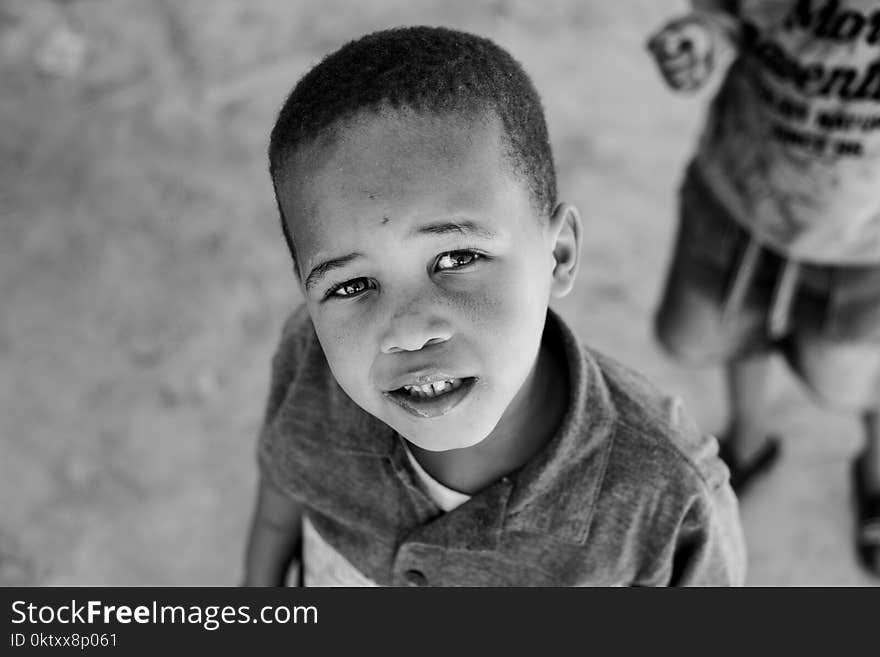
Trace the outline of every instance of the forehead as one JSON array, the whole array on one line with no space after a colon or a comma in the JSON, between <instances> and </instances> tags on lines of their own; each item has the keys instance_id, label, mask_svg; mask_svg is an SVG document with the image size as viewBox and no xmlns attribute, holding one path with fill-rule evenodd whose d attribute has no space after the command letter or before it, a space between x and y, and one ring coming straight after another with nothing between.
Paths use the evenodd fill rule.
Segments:
<instances>
[{"instance_id":1,"label":"forehead","mask_svg":"<svg viewBox=\"0 0 880 657\"><path fill-rule=\"evenodd\" d=\"M399 222L409 223L429 214L497 214L503 205L529 204L527 190L514 179L504 154L501 122L492 114L479 116L423 114L405 110L388 110L383 112L360 115L304 146L292 155L278 183L279 200L296 243L298 257L307 258L309 253L331 249L334 241L341 239L340 230L352 231Z\"/></svg>"},{"instance_id":2,"label":"forehead","mask_svg":"<svg viewBox=\"0 0 880 657\"><path fill-rule=\"evenodd\" d=\"M500 121L489 115L436 114L420 113L404 109L359 114L324 132L316 139L298 148L289 160L282 175L284 188L299 195L301 201L329 192L332 197L349 191L354 186L371 187L372 191L394 192L396 188L408 187L422 177L426 170L440 173L465 168L488 175L498 175L503 164ZM321 184L332 183L335 187L322 189Z\"/></svg>"}]
</instances>

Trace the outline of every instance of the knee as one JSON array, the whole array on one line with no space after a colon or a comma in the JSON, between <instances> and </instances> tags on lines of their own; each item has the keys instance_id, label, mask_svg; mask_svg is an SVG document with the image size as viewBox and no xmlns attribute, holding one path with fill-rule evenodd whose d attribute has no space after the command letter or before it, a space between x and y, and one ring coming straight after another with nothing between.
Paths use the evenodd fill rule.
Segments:
<instances>
[{"instance_id":1,"label":"knee","mask_svg":"<svg viewBox=\"0 0 880 657\"><path fill-rule=\"evenodd\" d=\"M800 378L812 397L821 405L839 411L860 413L867 410L878 407L880 400L874 398L865 391L844 387L839 387L830 384L824 379L811 376L798 372Z\"/></svg>"},{"instance_id":2,"label":"knee","mask_svg":"<svg viewBox=\"0 0 880 657\"><path fill-rule=\"evenodd\" d=\"M655 339L665 352L676 360L690 367L703 367L716 364L724 359L719 345L713 344L712 331L702 330L692 321L685 321L681 315L669 312L665 309L661 309L654 317L653 326Z\"/></svg>"},{"instance_id":3,"label":"knee","mask_svg":"<svg viewBox=\"0 0 880 657\"><path fill-rule=\"evenodd\" d=\"M861 365L851 362L843 364L836 363L830 358L826 358L824 352L810 353L803 350L790 359L790 365L813 397L824 406L846 412L862 412L880 407L880 387L878 387L878 367L875 358L868 358Z\"/></svg>"}]
</instances>

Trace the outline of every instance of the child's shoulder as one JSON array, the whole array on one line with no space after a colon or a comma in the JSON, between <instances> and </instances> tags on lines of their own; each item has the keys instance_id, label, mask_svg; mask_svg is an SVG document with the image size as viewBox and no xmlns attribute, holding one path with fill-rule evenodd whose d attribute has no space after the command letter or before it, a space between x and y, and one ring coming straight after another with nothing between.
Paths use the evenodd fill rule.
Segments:
<instances>
[{"instance_id":1,"label":"child's shoulder","mask_svg":"<svg viewBox=\"0 0 880 657\"><path fill-rule=\"evenodd\" d=\"M270 417L276 414L293 386L302 392L311 391L322 394L329 394L335 386L306 307L302 305L292 311L284 323L279 341L272 360L272 371L267 416Z\"/></svg>"},{"instance_id":2,"label":"child's shoulder","mask_svg":"<svg viewBox=\"0 0 880 657\"><path fill-rule=\"evenodd\" d=\"M291 358L304 356L312 343L317 343L317 339L310 316L304 304L297 307L288 315L283 324L280 340L276 355L283 355Z\"/></svg>"},{"instance_id":3,"label":"child's shoulder","mask_svg":"<svg viewBox=\"0 0 880 657\"><path fill-rule=\"evenodd\" d=\"M613 358L586 347L589 357L593 359L607 389L610 402L614 410L614 424L612 458L611 464L657 483L664 482L695 494L713 489L724 484L728 474L717 454L717 441L711 435L702 433L680 398L663 391L646 377Z\"/></svg>"},{"instance_id":4,"label":"child's shoulder","mask_svg":"<svg viewBox=\"0 0 880 657\"><path fill-rule=\"evenodd\" d=\"M315 363L309 361L323 361L324 359L310 316L305 305L300 305L290 313L284 322L279 342L273 357L273 378L278 382L296 377L299 372L305 370L314 370Z\"/></svg>"}]
</instances>

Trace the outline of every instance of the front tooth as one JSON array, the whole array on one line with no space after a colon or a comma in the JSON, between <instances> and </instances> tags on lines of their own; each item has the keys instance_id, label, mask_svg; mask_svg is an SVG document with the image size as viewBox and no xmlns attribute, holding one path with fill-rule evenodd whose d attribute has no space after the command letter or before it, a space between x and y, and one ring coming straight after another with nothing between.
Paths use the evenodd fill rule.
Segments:
<instances>
[{"instance_id":1,"label":"front tooth","mask_svg":"<svg viewBox=\"0 0 880 657\"><path fill-rule=\"evenodd\" d=\"M443 380L432 383L420 385L408 385L402 386L408 394L422 398L427 397L433 397L442 393L457 389L460 385L462 381L455 379L450 380Z\"/></svg>"}]
</instances>

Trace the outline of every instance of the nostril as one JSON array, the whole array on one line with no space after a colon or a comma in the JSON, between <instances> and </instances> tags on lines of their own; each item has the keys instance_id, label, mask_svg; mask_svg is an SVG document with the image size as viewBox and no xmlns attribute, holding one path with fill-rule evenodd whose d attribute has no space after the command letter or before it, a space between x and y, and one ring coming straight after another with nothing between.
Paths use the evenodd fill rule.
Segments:
<instances>
[{"instance_id":1,"label":"nostril","mask_svg":"<svg viewBox=\"0 0 880 657\"><path fill-rule=\"evenodd\" d=\"M436 345L446 342L451 339L453 332L446 322L441 320L426 322L422 320L416 321L408 317L404 322L399 319L391 322L385 335L382 337L380 347L383 353L396 353L404 351L418 351L432 345Z\"/></svg>"}]
</instances>

